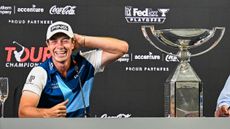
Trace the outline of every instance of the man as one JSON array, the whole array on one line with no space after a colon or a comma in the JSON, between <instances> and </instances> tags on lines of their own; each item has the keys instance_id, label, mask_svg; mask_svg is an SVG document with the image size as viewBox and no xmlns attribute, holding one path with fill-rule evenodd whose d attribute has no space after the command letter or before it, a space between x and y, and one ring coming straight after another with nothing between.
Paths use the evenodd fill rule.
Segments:
<instances>
[{"instance_id":1,"label":"man","mask_svg":"<svg viewBox=\"0 0 230 129\"><path fill-rule=\"evenodd\" d=\"M220 94L217 101L217 107L215 112L215 116L218 117L230 117L230 76L229 76L225 84L225 85Z\"/></svg>"},{"instance_id":2,"label":"man","mask_svg":"<svg viewBox=\"0 0 230 129\"><path fill-rule=\"evenodd\" d=\"M61 21L59 21L52 24L48 27L46 39L47 39L46 43L51 54L51 58L47 59L44 63L32 69L28 76L25 84L23 90L19 106L19 111L18 113L19 117L82 117L86 115L89 111L89 99L92 87L94 76L97 72L102 72L105 66L110 63L118 59L128 51L128 44L124 41L118 39L106 37L97 37L74 34L70 25ZM99 50L92 50L88 52L82 53L81 52L73 55L73 50L80 47L95 48Z\"/></svg>"}]
</instances>

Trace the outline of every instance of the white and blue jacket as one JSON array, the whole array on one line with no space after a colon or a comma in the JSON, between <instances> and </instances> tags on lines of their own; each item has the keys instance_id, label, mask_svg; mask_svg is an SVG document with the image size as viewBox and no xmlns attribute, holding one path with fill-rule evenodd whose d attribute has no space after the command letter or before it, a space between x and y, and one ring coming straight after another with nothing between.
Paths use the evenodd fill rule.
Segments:
<instances>
[{"instance_id":1,"label":"white and blue jacket","mask_svg":"<svg viewBox=\"0 0 230 129\"><path fill-rule=\"evenodd\" d=\"M84 106L80 90L79 75L82 84L82 88L84 95L85 103L87 111L89 111L89 105L90 94L92 89L94 77L97 72L102 72L104 68L101 65L102 50L95 50L83 53L78 53L74 56L72 56L72 61L66 77L62 77L62 75L58 72L53 63L51 58L47 59L46 61L37 67L33 68L29 74L23 89L23 91L30 91L40 96L40 98L37 108L50 108L68 99L67 110L67 117L80 117L84 116Z\"/></svg>"}]
</instances>

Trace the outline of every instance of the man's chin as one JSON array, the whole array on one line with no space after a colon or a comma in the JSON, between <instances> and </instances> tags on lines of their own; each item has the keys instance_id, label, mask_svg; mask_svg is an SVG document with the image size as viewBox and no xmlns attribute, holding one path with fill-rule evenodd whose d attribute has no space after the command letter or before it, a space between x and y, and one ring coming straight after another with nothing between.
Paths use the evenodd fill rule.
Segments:
<instances>
[{"instance_id":1,"label":"man's chin","mask_svg":"<svg viewBox=\"0 0 230 129\"><path fill-rule=\"evenodd\" d=\"M65 58L56 58L55 61L59 63L64 63L68 60Z\"/></svg>"}]
</instances>

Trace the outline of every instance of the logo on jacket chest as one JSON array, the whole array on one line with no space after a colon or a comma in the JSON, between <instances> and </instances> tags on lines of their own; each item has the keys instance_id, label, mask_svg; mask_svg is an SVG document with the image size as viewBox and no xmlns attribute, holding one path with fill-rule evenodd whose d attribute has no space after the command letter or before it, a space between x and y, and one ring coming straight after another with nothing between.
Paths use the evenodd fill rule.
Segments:
<instances>
[{"instance_id":1,"label":"logo on jacket chest","mask_svg":"<svg viewBox=\"0 0 230 129\"><path fill-rule=\"evenodd\" d=\"M53 89L58 89L59 87L58 83L57 82L53 82L50 84L50 88Z\"/></svg>"}]
</instances>

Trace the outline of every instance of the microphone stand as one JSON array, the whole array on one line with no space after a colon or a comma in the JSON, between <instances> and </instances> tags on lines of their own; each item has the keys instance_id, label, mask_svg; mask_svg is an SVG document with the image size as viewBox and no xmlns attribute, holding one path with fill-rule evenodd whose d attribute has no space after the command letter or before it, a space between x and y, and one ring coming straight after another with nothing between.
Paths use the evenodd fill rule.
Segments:
<instances>
[{"instance_id":1,"label":"microphone stand","mask_svg":"<svg viewBox=\"0 0 230 129\"><path fill-rule=\"evenodd\" d=\"M77 71L79 84L80 87L80 91L82 98L84 109L84 118L90 117L89 116L87 112L86 106L85 99L83 91L82 84L80 76L77 65L76 64L75 69L76 73Z\"/></svg>"}]
</instances>

